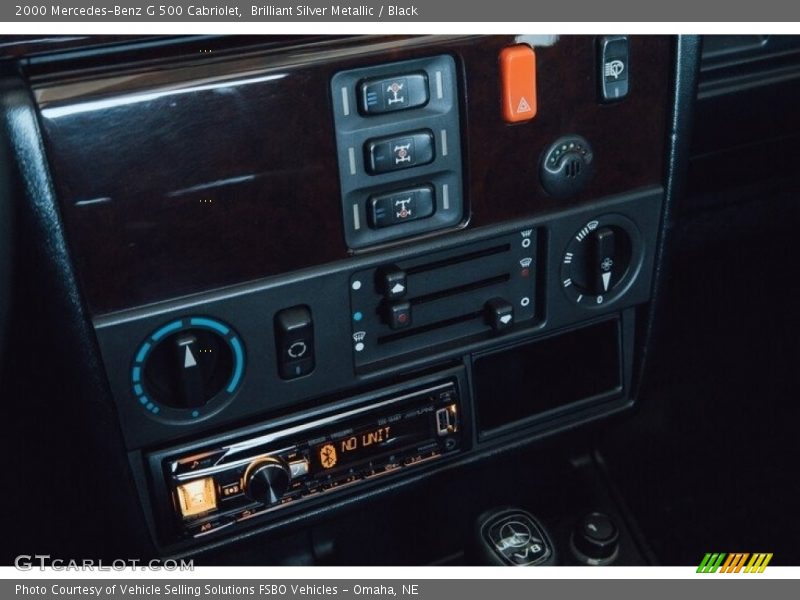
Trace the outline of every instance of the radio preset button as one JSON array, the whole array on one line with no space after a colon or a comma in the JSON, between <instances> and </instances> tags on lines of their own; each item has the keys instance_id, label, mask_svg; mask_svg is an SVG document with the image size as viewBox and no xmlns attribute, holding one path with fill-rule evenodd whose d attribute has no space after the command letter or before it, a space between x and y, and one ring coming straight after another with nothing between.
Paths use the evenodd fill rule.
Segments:
<instances>
[{"instance_id":1,"label":"radio preset button","mask_svg":"<svg viewBox=\"0 0 800 600\"><path fill-rule=\"evenodd\" d=\"M229 498L237 495L241 494L242 490L241 486L238 482L221 486L221 495L223 499Z\"/></svg>"},{"instance_id":2,"label":"radio preset button","mask_svg":"<svg viewBox=\"0 0 800 600\"><path fill-rule=\"evenodd\" d=\"M290 474L292 478L296 478L304 476L308 474L309 470L309 462L306 460L299 460L297 461L293 461L289 463Z\"/></svg>"}]
</instances>

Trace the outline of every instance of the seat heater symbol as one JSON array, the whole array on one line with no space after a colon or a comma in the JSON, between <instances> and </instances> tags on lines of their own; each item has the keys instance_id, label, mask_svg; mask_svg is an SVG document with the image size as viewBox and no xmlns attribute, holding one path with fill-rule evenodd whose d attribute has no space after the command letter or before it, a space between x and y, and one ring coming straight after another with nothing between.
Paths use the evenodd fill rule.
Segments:
<instances>
[{"instance_id":1,"label":"seat heater symbol","mask_svg":"<svg viewBox=\"0 0 800 600\"><path fill-rule=\"evenodd\" d=\"M412 159L410 150L411 142L403 145L397 144L399 145L394 146L393 150L395 157L395 164L399 164L405 162L411 162Z\"/></svg>"},{"instance_id":2,"label":"seat heater symbol","mask_svg":"<svg viewBox=\"0 0 800 600\"><path fill-rule=\"evenodd\" d=\"M404 88L404 84L399 82L393 82L385 89L389 93L393 96L387 100L387 105L392 105L398 103L405 103L405 96L399 96L399 92Z\"/></svg>"},{"instance_id":3,"label":"seat heater symbol","mask_svg":"<svg viewBox=\"0 0 800 600\"><path fill-rule=\"evenodd\" d=\"M605 63L604 70L605 77L612 77L616 80L623 73L625 69L625 64L620 60L616 59L609 62Z\"/></svg>"},{"instance_id":4,"label":"seat heater symbol","mask_svg":"<svg viewBox=\"0 0 800 600\"><path fill-rule=\"evenodd\" d=\"M395 200L394 204L396 211L396 217L400 219L405 219L412 216L412 209L407 206L410 204L412 199L411 197L407 197L399 200Z\"/></svg>"}]
</instances>

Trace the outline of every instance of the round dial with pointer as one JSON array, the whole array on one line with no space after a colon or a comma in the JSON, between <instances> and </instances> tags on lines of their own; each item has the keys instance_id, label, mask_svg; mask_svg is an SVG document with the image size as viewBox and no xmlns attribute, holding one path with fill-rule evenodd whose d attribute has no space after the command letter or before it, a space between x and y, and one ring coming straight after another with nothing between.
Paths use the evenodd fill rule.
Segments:
<instances>
[{"instance_id":1,"label":"round dial with pointer","mask_svg":"<svg viewBox=\"0 0 800 600\"><path fill-rule=\"evenodd\" d=\"M621 215L610 214L598 217L587 222L573 235L563 255L560 274L561 284L567 296L577 304L587 307L599 307L611 302L623 294L632 281L640 258L638 250L640 246L638 230L632 221Z\"/></svg>"},{"instance_id":2,"label":"round dial with pointer","mask_svg":"<svg viewBox=\"0 0 800 600\"><path fill-rule=\"evenodd\" d=\"M246 471L244 477L244 489L247 496L256 501L269 506L278 503L289 486L291 479L290 470L284 462L277 458L268 457L253 462Z\"/></svg>"},{"instance_id":3,"label":"round dial with pointer","mask_svg":"<svg viewBox=\"0 0 800 600\"><path fill-rule=\"evenodd\" d=\"M231 327L220 321L206 317L197 316L174 320L159 327L144 340L135 354L131 375L132 390L137 402L151 416L163 421L172 422L189 421L208 416L222 409L239 389L244 369L244 348L240 339Z\"/></svg>"}]
</instances>

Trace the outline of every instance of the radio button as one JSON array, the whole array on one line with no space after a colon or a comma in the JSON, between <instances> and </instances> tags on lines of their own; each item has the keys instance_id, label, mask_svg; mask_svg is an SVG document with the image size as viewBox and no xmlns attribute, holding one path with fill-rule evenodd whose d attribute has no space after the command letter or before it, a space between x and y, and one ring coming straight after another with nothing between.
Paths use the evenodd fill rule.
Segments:
<instances>
[{"instance_id":1,"label":"radio button","mask_svg":"<svg viewBox=\"0 0 800 600\"><path fill-rule=\"evenodd\" d=\"M290 474L293 479L307 475L309 471L309 462L306 460L299 460L297 461L293 461L289 463Z\"/></svg>"},{"instance_id":2,"label":"radio button","mask_svg":"<svg viewBox=\"0 0 800 600\"><path fill-rule=\"evenodd\" d=\"M240 483L236 482L238 483L233 483L222 486L220 495L224 499L230 498L242 494L242 489Z\"/></svg>"},{"instance_id":3,"label":"radio button","mask_svg":"<svg viewBox=\"0 0 800 600\"><path fill-rule=\"evenodd\" d=\"M224 449L219 451L210 452L206 454L182 459L173 464L172 470L175 475L179 475L211 467L215 465L219 459L223 457L225 453Z\"/></svg>"},{"instance_id":4,"label":"radio button","mask_svg":"<svg viewBox=\"0 0 800 600\"><path fill-rule=\"evenodd\" d=\"M219 519L202 523L189 529L190 534L195 538L198 538L220 530L233 524L235 520L226 518L224 519Z\"/></svg>"}]
</instances>

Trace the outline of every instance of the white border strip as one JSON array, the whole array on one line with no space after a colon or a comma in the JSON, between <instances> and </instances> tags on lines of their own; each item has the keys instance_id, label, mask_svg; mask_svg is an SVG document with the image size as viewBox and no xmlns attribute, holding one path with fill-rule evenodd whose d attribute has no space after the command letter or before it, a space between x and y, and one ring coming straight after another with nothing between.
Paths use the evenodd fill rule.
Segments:
<instances>
[{"instance_id":1,"label":"white border strip","mask_svg":"<svg viewBox=\"0 0 800 600\"><path fill-rule=\"evenodd\" d=\"M442 71L436 71L435 74L436 85L437 95L437 99L443 99L443 88Z\"/></svg>"},{"instance_id":2,"label":"white border strip","mask_svg":"<svg viewBox=\"0 0 800 600\"><path fill-rule=\"evenodd\" d=\"M350 172L351 175L356 175L356 170L355 151L354 147L349 147L348 152Z\"/></svg>"},{"instance_id":3,"label":"white border strip","mask_svg":"<svg viewBox=\"0 0 800 600\"><path fill-rule=\"evenodd\" d=\"M343 112L344 116L350 116L350 111L348 91L347 87L342 87L341 89L343 108Z\"/></svg>"},{"instance_id":4,"label":"white border strip","mask_svg":"<svg viewBox=\"0 0 800 600\"><path fill-rule=\"evenodd\" d=\"M26 580L34 583L38 580L78 580L90 578L94 580L128 579L134 575L137 579L186 581L208 579L289 579L322 580L357 579L365 583L369 580L399 578L419 580L463 579L467 580L504 579L526 580L533 579L628 579L633 580L656 579L695 579L699 581L740 581L774 579L800 579L800 567L768 566L764 573L754 574L701 574L696 572L697 567L633 567L611 566L589 568L576 566L523 568L493 567L328 567L197 567L192 571L142 571L140 567L123 571L55 570L48 568L41 572L38 568L27 571L18 570L13 567L0 567L0 579L13 579Z\"/></svg>"}]
</instances>

